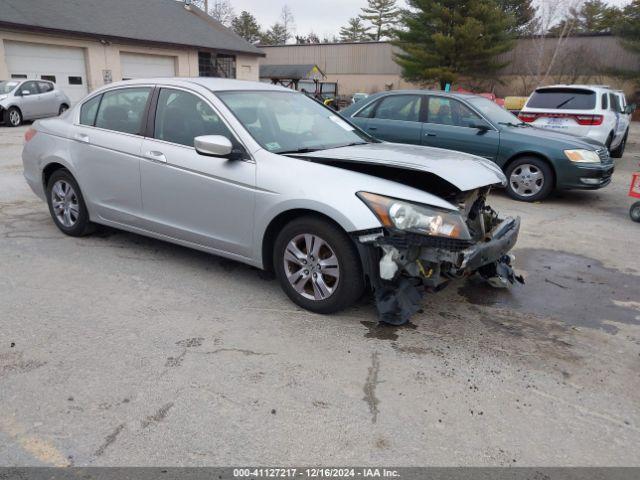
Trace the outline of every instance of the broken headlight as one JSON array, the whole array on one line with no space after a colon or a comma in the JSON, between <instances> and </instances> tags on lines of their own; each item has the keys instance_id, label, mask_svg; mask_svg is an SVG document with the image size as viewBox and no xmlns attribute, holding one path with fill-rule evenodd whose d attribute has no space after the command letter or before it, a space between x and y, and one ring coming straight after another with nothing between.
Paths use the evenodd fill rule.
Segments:
<instances>
[{"instance_id":1,"label":"broken headlight","mask_svg":"<svg viewBox=\"0 0 640 480\"><path fill-rule=\"evenodd\" d=\"M469 240L471 236L462 217L459 213L442 210L435 208L366 192L358 192L358 196L372 211L380 221L384 227L426 235Z\"/></svg>"}]
</instances>

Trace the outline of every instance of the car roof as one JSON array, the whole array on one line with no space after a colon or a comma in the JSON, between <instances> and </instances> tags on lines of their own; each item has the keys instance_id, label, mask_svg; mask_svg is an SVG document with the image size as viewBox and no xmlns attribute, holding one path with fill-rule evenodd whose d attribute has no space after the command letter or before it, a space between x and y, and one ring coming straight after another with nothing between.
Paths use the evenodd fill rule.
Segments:
<instances>
[{"instance_id":1,"label":"car roof","mask_svg":"<svg viewBox=\"0 0 640 480\"><path fill-rule=\"evenodd\" d=\"M122 86L157 84L179 86L187 87L195 84L203 87L213 92L218 91L228 91L257 90L274 91L295 92L294 90L280 86L266 83L223 78L205 77L157 77L153 78L142 78L111 83L100 88L100 90Z\"/></svg>"},{"instance_id":2,"label":"car roof","mask_svg":"<svg viewBox=\"0 0 640 480\"><path fill-rule=\"evenodd\" d=\"M481 95L471 93L455 92L447 92L439 90L419 89L413 89L409 90L392 90L380 92L370 95L371 97L376 96L391 95L414 94L424 94L441 96L445 97L460 98L465 98L480 97Z\"/></svg>"}]
</instances>

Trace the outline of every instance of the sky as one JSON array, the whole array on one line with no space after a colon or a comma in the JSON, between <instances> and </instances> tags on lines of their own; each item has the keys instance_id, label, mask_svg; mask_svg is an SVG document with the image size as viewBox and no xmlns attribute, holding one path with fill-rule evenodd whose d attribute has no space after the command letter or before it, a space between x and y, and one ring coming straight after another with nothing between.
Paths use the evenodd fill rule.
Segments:
<instances>
[{"instance_id":1,"label":"sky","mask_svg":"<svg viewBox=\"0 0 640 480\"><path fill-rule=\"evenodd\" d=\"M338 33L339 29L346 24L349 18L359 14L362 7L366 5L366 0L230 0L237 15L243 10L247 10L254 15L265 29L270 26L278 20L282 8L285 4L289 6L293 13L298 34L305 35L312 31L322 38L325 35L330 36ZM398 5L404 6L404 2L399 0Z\"/></svg>"},{"instance_id":2,"label":"sky","mask_svg":"<svg viewBox=\"0 0 640 480\"><path fill-rule=\"evenodd\" d=\"M288 5L292 11L295 21L297 34L305 35L312 31L320 37L337 35L340 28L346 24L348 19L359 14L362 7L366 5L366 0L229 0L238 15L243 9L251 12L259 21L264 30L277 21L283 6ZM620 6L630 2L630 0L610 0L606 3ZM398 0L398 5L402 7L406 5L404 0Z\"/></svg>"}]
</instances>

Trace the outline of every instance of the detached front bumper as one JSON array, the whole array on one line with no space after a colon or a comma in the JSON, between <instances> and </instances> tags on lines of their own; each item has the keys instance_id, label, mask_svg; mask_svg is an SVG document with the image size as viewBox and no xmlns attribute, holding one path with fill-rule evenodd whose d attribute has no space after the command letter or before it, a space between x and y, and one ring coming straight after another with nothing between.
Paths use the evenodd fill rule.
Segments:
<instances>
[{"instance_id":1,"label":"detached front bumper","mask_svg":"<svg viewBox=\"0 0 640 480\"><path fill-rule=\"evenodd\" d=\"M513 272L508 254L517 241L520 228L520 217L501 219L480 241L473 242L411 234L401 234L381 230L355 233L367 278L374 289L379 317L382 322L399 325L407 322L419 308L424 291L438 291L443 288L453 279L467 277L477 272L493 286L503 287L522 279Z\"/></svg>"}]
</instances>

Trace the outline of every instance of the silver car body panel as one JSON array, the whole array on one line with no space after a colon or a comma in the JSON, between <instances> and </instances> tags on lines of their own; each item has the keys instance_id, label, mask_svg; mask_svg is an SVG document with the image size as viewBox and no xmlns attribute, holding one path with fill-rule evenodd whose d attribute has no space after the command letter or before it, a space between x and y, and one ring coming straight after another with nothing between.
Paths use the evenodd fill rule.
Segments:
<instances>
[{"instance_id":1,"label":"silver car body panel","mask_svg":"<svg viewBox=\"0 0 640 480\"><path fill-rule=\"evenodd\" d=\"M183 245L241 261L257 267L264 267L262 250L266 229L276 217L292 210L313 211L331 218L348 232L381 228L380 221L355 194L364 190L387 196L452 210L458 208L436 195L390 180L313 161L314 154L301 158L271 153L261 147L215 95L215 91L238 90L277 90L292 92L287 89L266 84L233 80L196 78L182 79L135 80L111 84L92 93L87 99L107 90L153 84L162 87L184 89L204 98L217 112L249 154L246 160L230 160L199 155L194 148L162 141L79 124L80 104L63 117L36 122L33 127L39 132L24 146L23 157L25 178L36 194L44 199L43 170L51 163L58 163L70 170L79 183L92 221ZM504 177L491 163L475 156L433 148L390 144L372 144L364 147L346 147L318 152L318 157L333 155L337 158L363 162L392 163L396 166L435 173L462 190L503 183ZM150 153L163 155L161 161Z\"/></svg>"}]
</instances>

